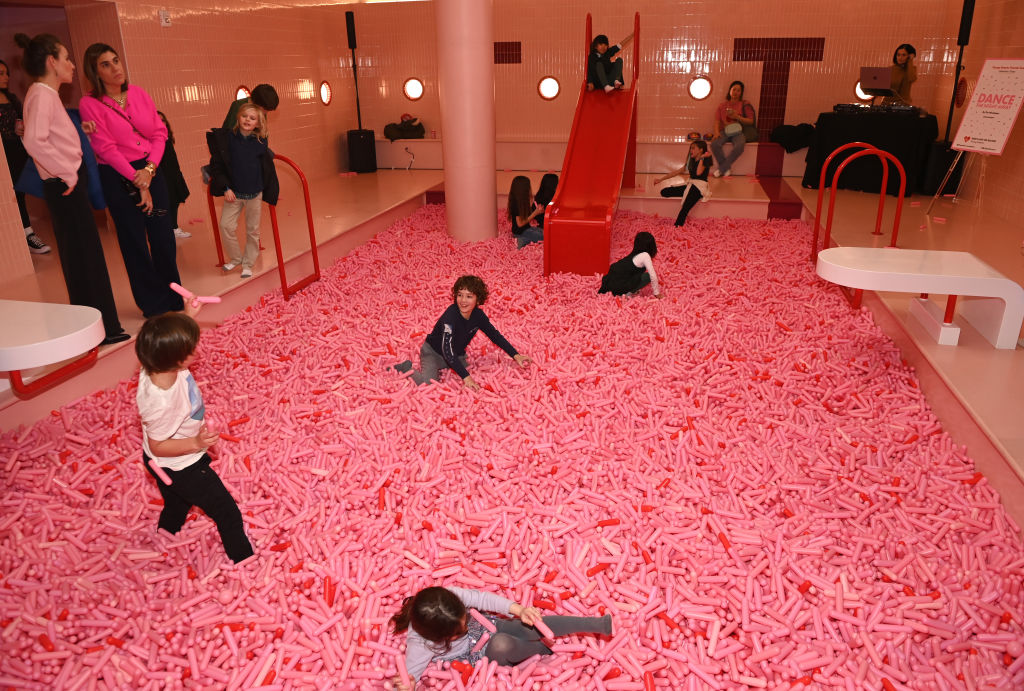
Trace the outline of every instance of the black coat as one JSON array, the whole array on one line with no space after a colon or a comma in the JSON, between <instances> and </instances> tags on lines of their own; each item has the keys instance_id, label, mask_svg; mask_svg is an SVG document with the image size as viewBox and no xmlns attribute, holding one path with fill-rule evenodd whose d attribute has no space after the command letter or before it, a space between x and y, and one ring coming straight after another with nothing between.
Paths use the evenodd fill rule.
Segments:
<instances>
[{"instance_id":1,"label":"black coat","mask_svg":"<svg viewBox=\"0 0 1024 691\"><path fill-rule=\"evenodd\" d=\"M209 149L211 154L210 166L210 191L213 196L223 196L226 189L231 187L230 171L231 167L231 160L229 138L231 133L230 129L219 128L209 130L206 135ZM267 155L262 157L262 173L263 183L262 200L268 204L276 206L279 196L279 184L273 159L275 154L268 148Z\"/></svg>"}]
</instances>

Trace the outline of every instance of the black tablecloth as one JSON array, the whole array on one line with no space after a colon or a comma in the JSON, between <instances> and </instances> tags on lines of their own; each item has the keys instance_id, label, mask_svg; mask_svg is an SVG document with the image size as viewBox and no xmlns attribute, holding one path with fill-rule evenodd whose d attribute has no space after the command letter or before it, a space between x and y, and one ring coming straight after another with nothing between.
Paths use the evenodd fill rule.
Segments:
<instances>
[{"instance_id":1,"label":"black tablecloth","mask_svg":"<svg viewBox=\"0 0 1024 691\"><path fill-rule=\"evenodd\" d=\"M906 195L918 192L924 181L929 151L938 134L938 123L934 114L922 117L912 114L876 112L852 113L839 113L829 112L820 114L816 124L815 133L807 155L807 163L802 183L805 188L818 188L822 166L829 155L842 144L858 141L868 143L894 155L905 168L907 178ZM881 184L882 168L877 156L864 156L849 164L844 170L838 184L838 188L878 192ZM899 177L897 170L890 164L887 193L898 195ZM850 149L833 159L829 173L833 175L840 162L858 150Z\"/></svg>"}]
</instances>

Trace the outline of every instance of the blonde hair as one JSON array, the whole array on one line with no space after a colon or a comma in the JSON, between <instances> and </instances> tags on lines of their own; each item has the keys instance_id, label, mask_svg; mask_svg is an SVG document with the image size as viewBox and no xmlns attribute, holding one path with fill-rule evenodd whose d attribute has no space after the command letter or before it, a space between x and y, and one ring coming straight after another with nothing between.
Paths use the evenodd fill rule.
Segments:
<instances>
[{"instance_id":1,"label":"blonde hair","mask_svg":"<svg viewBox=\"0 0 1024 691\"><path fill-rule=\"evenodd\" d=\"M254 131L257 136L262 139L266 139L269 134L268 122L265 111L258 106L252 103L245 103L239 109L237 113L237 119L232 129L235 133L240 131L239 119L245 112L252 111L256 113L258 123Z\"/></svg>"}]
</instances>

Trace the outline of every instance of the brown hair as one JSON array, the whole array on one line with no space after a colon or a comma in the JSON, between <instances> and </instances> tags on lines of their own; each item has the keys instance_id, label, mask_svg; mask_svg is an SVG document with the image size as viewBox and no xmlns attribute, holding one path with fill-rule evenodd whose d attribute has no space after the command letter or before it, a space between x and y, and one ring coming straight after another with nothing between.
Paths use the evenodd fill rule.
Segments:
<instances>
[{"instance_id":1,"label":"brown hair","mask_svg":"<svg viewBox=\"0 0 1024 691\"><path fill-rule=\"evenodd\" d=\"M520 175L515 177L511 183L508 195L507 211L509 219L514 226L518 226L518 218L526 218L531 213L530 205L532 196L531 183L528 177Z\"/></svg>"},{"instance_id":2,"label":"brown hair","mask_svg":"<svg viewBox=\"0 0 1024 691\"><path fill-rule=\"evenodd\" d=\"M51 34L41 34L31 37L23 33L17 33L15 37L15 43L24 50L22 65L28 75L38 80L47 74L47 61L49 57L59 58L61 45L63 45L57 37Z\"/></svg>"},{"instance_id":3,"label":"brown hair","mask_svg":"<svg viewBox=\"0 0 1024 691\"><path fill-rule=\"evenodd\" d=\"M177 312L169 312L164 314L152 317L145 322L136 339L135 348L138 359L147 373L154 374L176 371L181 363L194 352L200 336L200 327L190 316Z\"/></svg>"},{"instance_id":4,"label":"brown hair","mask_svg":"<svg viewBox=\"0 0 1024 691\"><path fill-rule=\"evenodd\" d=\"M433 586L423 589L414 596L405 598L399 612L390 619L394 634L402 633L410 627L426 640L444 646L442 653L450 651L452 640L465 633L466 608L463 602L452 592L442 587Z\"/></svg>"},{"instance_id":5,"label":"brown hair","mask_svg":"<svg viewBox=\"0 0 1024 691\"><path fill-rule=\"evenodd\" d=\"M452 289L452 298L454 303L460 290L467 290L475 295L477 299L477 305L481 306L486 302L489 292L483 280L476 276L472 275L463 275L457 279Z\"/></svg>"},{"instance_id":6,"label":"brown hair","mask_svg":"<svg viewBox=\"0 0 1024 691\"><path fill-rule=\"evenodd\" d=\"M98 63L100 56L109 51L119 58L119 55L115 49L108 44L100 43L94 43L87 48L84 54L82 67L83 73L89 83L91 88L90 93L91 96L98 99L102 98L106 92L98 73ZM125 81L121 86L121 92L127 91L128 85L127 71Z\"/></svg>"}]
</instances>

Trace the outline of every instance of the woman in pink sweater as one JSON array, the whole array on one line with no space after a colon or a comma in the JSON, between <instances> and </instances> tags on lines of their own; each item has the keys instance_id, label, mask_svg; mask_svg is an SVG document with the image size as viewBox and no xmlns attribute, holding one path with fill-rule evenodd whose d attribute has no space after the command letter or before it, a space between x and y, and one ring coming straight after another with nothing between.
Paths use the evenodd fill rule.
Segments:
<instances>
[{"instance_id":1,"label":"woman in pink sweater","mask_svg":"<svg viewBox=\"0 0 1024 691\"><path fill-rule=\"evenodd\" d=\"M89 95L81 98L80 109L83 121L93 121L96 130L89 137L98 162L104 196L117 231L118 241L136 303L146 317L183 309L182 297L170 289L170 283L181 283L176 262L176 247L171 220L167 215L170 203L164 178L158 167L163 155L167 138L167 129L149 95L139 87L128 84L125 69L116 51L107 44L97 43L87 47L83 61L84 73L91 87Z\"/></svg>"},{"instance_id":2,"label":"woman in pink sweater","mask_svg":"<svg viewBox=\"0 0 1024 691\"><path fill-rule=\"evenodd\" d=\"M50 213L62 269L71 304L92 306L101 312L106 335L103 346L130 339L119 322L101 243L87 194L86 168L82 163L82 149L78 132L67 113L58 93L61 84L71 83L75 71L66 49L54 35L42 34L30 39L26 34L19 34L14 38L24 50L23 67L36 80L28 89L24 105L24 147L34 162L43 181L44 198Z\"/></svg>"}]
</instances>

